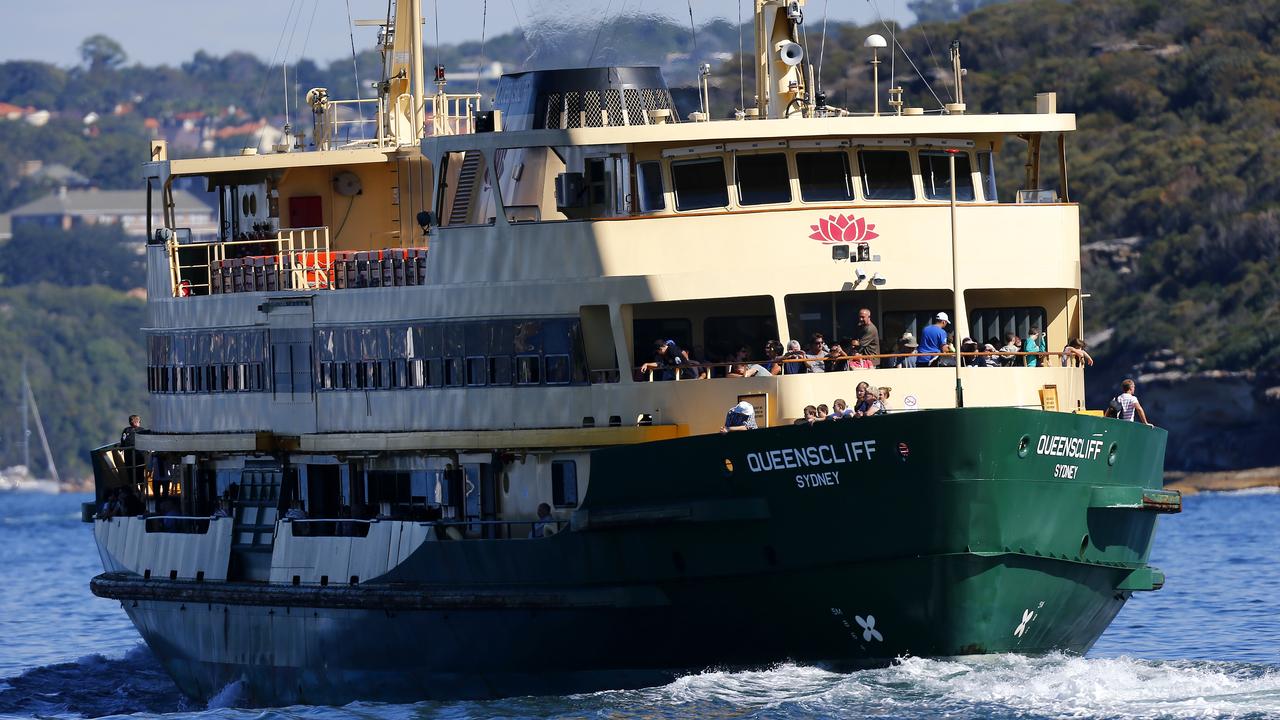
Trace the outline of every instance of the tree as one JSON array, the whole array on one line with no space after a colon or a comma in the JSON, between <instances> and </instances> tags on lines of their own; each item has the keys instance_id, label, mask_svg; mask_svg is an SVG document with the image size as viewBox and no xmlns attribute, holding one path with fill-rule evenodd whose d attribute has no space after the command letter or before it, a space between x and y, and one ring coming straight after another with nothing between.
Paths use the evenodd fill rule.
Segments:
<instances>
[{"instance_id":1,"label":"tree","mask_svg":"<svg viewBox=\"0 0 1280 720\"><path fill-rule=\"evenodd\" d=\"M79 52L82 59L90 71L113 70L124 64L127 59L127 55L122 47L118 42L103 34L95 34L85 39L79 46Z\"/></svg>"}]
</instances>

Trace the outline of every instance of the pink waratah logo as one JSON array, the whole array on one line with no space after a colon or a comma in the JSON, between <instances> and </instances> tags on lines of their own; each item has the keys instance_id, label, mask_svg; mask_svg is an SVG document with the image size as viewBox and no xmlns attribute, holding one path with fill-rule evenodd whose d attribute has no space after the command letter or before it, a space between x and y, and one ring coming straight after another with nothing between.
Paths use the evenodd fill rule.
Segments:
<instances>
[{"instance_id":1,"label":"pink waratah logo","mask_svg":"<svg viewBox=\"0 0 1280 720\"><path fill-rule=\"evenodd\" d=\"M810 226L814 232L809 237L825 244L866 242L877 237L874 224L866 222L865 218L857 217L850 215L831 215L819 220L818 224Z\"/></svg>"}]
</instances>

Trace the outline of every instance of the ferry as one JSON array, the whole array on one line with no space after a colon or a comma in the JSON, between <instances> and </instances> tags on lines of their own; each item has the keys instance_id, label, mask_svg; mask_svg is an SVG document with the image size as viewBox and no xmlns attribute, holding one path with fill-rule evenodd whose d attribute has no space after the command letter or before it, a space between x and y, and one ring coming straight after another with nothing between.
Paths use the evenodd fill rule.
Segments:
<instances>
[{"instance_id":1,"label":"ferry","mask_svg":"<svg viewBox=\"0 0 1280 720\"><path fill-rule=\"evenodd\" d=\"M703 82L699 110L682 117L656 67L599 67L507 74L487 111L478 94L448 92L444 69L424 70L420 0L398 0L378 36L386 67L375 98L340 100L318 87L305 95L314 122L268 151L197 159L170 158L164 141L152 141L144 176L157 221L146 246L148 430L93 452L97 502L86 510L105 571L90 582L93 594L116 600L183 693L204 699L239 681L247 700L262 705L496 697L649 686L708 668L759 668L785 661L847 670L886 665L901 657L1087 651L1134 593L1159 589L1165 577L1148 563L1157 516L1181 510L1181 496L1162 487L1166 431L1086 409L1083 369L1057 350L1084 334L1078 207L1067 195L1065 140L1077 122L1041 93L1031 113L976 114L958 100L927 112L891 88L882 113L878 75L869 111L828 106L802 43L803 0L755 0L755 106L715 120ZM195 182L217 196L219 232L207 238L179 225L173 188ZM887 411L827 420L806 407L856 399L858 383L889 389ZM821 340L868 336L862 314L878 329L880 347L861 345L856 358L821 357ZM992 364L986 338L1037 331L1045 343ZM1001 152L1026 161L1020 189L1004 197L994 180ZM932 326L951 336L946 353L904 352ZM885 38L866 38L875 74ZM797 339L810 352L764 352ZM958 46L952 46L953 77L963 79Z\"/></svg>"}]
</instances>

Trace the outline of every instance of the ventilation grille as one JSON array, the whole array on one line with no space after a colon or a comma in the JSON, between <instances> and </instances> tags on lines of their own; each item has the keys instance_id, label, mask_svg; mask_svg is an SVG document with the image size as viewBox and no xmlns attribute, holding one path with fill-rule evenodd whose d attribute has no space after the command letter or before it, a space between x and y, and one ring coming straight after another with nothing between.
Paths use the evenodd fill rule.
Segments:
<instances>
[{"instance_id":1,"label":"ventilation grille","mask_svg":"<svg viewBox=\"0 0 1280 720\"><path fill-rule=\"evenodd\" d=\"M627 88L621 91L615 89L561 92L551 92L546 95L545 127L555 129L571 129L583 127L611 127L649 124L649 110L674 108L669 91L662 89L649 89Z\"/></svg>"}]
</instances>

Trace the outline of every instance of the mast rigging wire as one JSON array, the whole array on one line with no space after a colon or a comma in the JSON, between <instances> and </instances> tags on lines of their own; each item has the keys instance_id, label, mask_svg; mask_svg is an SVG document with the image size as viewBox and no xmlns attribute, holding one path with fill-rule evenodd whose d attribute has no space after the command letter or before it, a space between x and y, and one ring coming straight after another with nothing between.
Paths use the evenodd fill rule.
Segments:
<instances>
[{"instance_id":1,"label":"mast rigging wire","mask_svg":"<svg viewBox=\"0 0 1280 720\"><path fill-rule=\"evenodd\" d=\"M743 36L745 28L742 19L742 4L743 0L738 0L737 7L738 11L739 47L738 59L739 69L740 91L740 108L745 113L746 108L745 103L745 65L744 42Z\"/></svg>"},{"instance_id":2,"label":"mast rigging wire","mask_svg":"<svg viewBox=\"0 0 1280 720\"><path fill-rule=\"evenodd\" d=\"M481 73L483 69L484 55L486 36L487 14L487 0L483 0L482 7L482 28L481 43L476 76L476 93L479 94L481 86Z\"/></svg>"},{"instance_id":3,"label":"mast rigging wire","mask_svg":"<svg viewBox=\"0 0 1280 720\"><path fill-rule=\"evenodd\" d=\"M298 59L295 65L294 87L295 103L296 108L301 108L300 79L297 69L304 57L307 48L309 44L309 40L314 23L318 8L319 0L313 1L313 10L304 37L303 43L298 55Z\"/></svg>"},{"instance_id":4,"label":"mast rigging wire","mask_svg":"<svg viewBox=\"0 0 1280 720\"><path fill-rule=\"evenodd\" d=\"M622 20L625 15L625 8L628 0L623 0L616 15L617 21L614 22L606 48L613 44L619 28L622 24ZM643 8L643 0L637 7L637 12ZM617 57L615 48L615 62Z\"/></svg>"},{"instance_id":5,"label":"mast rigging wire","mask_svg":"<svg viewBox=\"0 0 1280 720\"><path fill-rule=\"evenodd\" d=\"M521 38L526 47L529 52L529 54L522 66L527 66L534 53L533 46L530 44L529 35L516 7L515 0L509 0L512 10L514 16L521 33Z\"/></svg>"},{"instance_id":6,"label":"mast rigging wire","mask_svg":"<svg viewBox=\"0 0 1280 720\"><path fill-rule=\"evenodd\" d=\"M438 67L441 65L441 48L439 36L440 32L440 26L438 18L438 0L433 0L433 16L435 43L436 61L435 65Z\"/></svg>"},{"instance_id":7,"label":"mast rigging wire","mask_svg":"<svg viewBox=\"0 0 1280 720\"><path fill-rule=\"evenodd\" d=\"M288 30L290 19L293 15L297 0L291 0L287 15L270 62L266 70L266 74L260 87L257 99L253 107L254 111L261 107L270 84L273 82L273 69L279 57L285 34ZM265 122L258 133L249 135L243 148L247 150L253 142L260 143L267 126Z\"/></svg>"},{"instance_id":8,"label":"mast rigging wire","mask_svg":"<svg viewBox=\"0 0 1280 720\"><path fill-rule=\"evenodd\" d=\"M595 55L600 37L606 24L605 19L608 16L613 0L608 0L601 15L601 19L594 37L593 42L586 65L590 66Z\"/></svg>"},{"instance_id":9,"label":"mast rigging wire","mask_svg":"<svg viewBox=\"0 0 1280 720\"><path fill-rule=\"evenodd\" d=\"M922 24L920 28L923 37L926 43L927 48L935 69L941 75L941 67L932 46L926 31ZM948 89L949 97L954 101L955 97L954 89Z\"/></svg>"},{"instance_id":10,"label":"mast rigging wire","mask_svg":"<svg viewBox=\"0 0 1280 720\"><path fill-rule=\"evenodd\" d=\"M692 0L688 0L688 10L691 26L692 48L692 58L696 63L698 59L697 52L696 27L694 23Z\"/></svg>"},{"instance_id":11,"label":"mast rigging wire","mask_svg":"<svg viewBox=\"0 0 1280 720\"><path fill-rule=\"evenodd\" d=\"M932 87L928 80L919 69L910 55L902 45L897 41L892 29L884 19L880 11L876 0L867 0L876 12L879 23L888 31L892 34L896 49L901 50L905 58L924 84L926 88L938 104L940 109L944 107L944 104Z\"/></svg>"},{"instance_id":12,"label":"mast rigging wire","mask_svg":"<svg viewBox=\"0 0 1280 720\"><path fill-rule=\"evenodd\" d=\"M828 10L829 0L824 0L824 9L819 56L817 76L817 91L821 93L822 87L822 78L823 62L825 51L825 43L827 31Z\"/></svg>"},{"instance_id":13,"label":"mast rigging wire","mask_svg":"<svg viewBox=\"0 0 1280 720\"><path fill-rule=\"evenodd\" d=\"M353 72L356 90L355 100L362 99L360 88L359 71L358 66L357 55L354 42L354 24L351 13L350 4L350 0L346 0L346 9L349 27L349 36L352 54ZM361 135L361 140L366 139L365 136L366 129L363 114L363 108L361 103L357 102L355 104L360 120L359 124Z\"/></svg>"}]
</instances>

